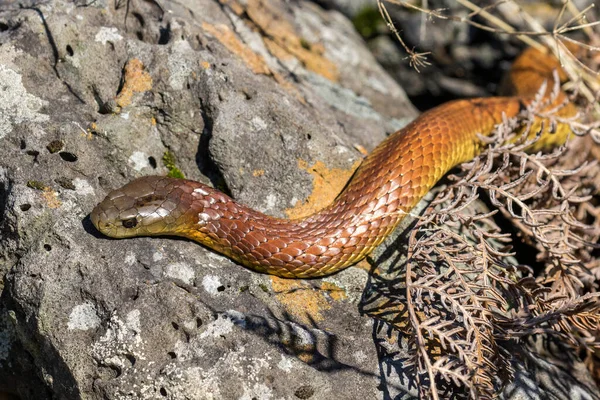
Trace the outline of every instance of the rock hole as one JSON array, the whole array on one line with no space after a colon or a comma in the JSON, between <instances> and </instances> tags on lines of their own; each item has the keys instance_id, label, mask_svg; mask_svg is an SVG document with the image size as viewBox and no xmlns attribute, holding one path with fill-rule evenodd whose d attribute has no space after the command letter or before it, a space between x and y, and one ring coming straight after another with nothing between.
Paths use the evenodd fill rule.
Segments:
<instances>
[{"instance_id":1,"label":"rock hole","mask_svg":"<svg viewBox=\"0 0 600 400\"><path fill-rule=\"evenodd\" d=\"M52 249L51 245L47 244L44 244L43 246L46 251L51 251Z\"/></svg>"},{"instance_id":2,"label":"rock hole","mask_svg":"<svg viewBox=\"0 0 600 400\"><path fill-rule=\"evenodd\" d=\"M27 145L26 146L26 141L23 139L21 139L20 142L20 149L22 150L26 149Z\"/></svg>"},{"instance_id":3,"label":"rock hole","mask_svg":"<svg viewBox=\"0 0 600 400\"><path fill-rule=\"evenodd\" d=\"M139 13L132 13L132 15L136 18L140 25L140 26L144 27L145 25L145 21L143 15L142 15Z\"/></svg>"},{"instance_id":4,"label":"rock hole","mask_svg":"<svg viewBox=\"0 0 600 400\"><path fill-rule=\"evenodd\" d=\"M110 183L107 179L102 176L98 176L98 184L102 187L107 188L105 187L110 187Z\"/></svg>"},{"instance_id":5,"label":"rock hole","mask_svg":"<svg viewBox=\"0 0 600 400\"><path fill-rule=\"evenodd\" d=\"M311 140L312 138L311 134L307 134L306 136L308 140Z\"/></svg>"},{"instance_id":6,"label":"rock hole","mask_svg":"<svg viewBox=\"0 0 600 400\"><path fill-rule=\"evenodd\" d=\"M148 159L150 166L154 169L158 168L157 167L157 163L156 159L152 156L148 157Z\"/></svg>"},{"instance_id":7,"label":"rock hole","mask_svg":"<svg viewBox=\"0 0 600 400\"><path fill-rule=\"evenodd\" d=\"M202 326L203 322L200 318L196 318L196 327L198 328Z\"/></svg>"},{"instance_id":8,"label":"rock hole","mask_svg":"<svg viewBox=\"0 0 600 400\"><path fill-rule=\"evenodd\" d=\"M66 50L68 54L68 55L72 57L74 55L74 51L72 47L69 45L66 46Z\"/></svg>"},{"instance_id":9,"label":"rock hole","mask_svg":"<svg viewBox=\"0 0 600 400\"><path fill-rule=\"evenodd\" d=\"M167 27L163 27L159 28L159 35L158 44L161 45L165 45L169 43L171 39L171 30L170 25L165 26Z\"/></svg>"},{"instance_id":10,"label":"rock hole","mask_svg":"<svg viewBox=\"0 0 600 400\"><path fill-rule=\"evenodd\" d=\"M167 353L170 358L173 359L177 358L177 357L176 353L171 351L172 352L169 352Z\"/></svg>"},{"instance_id":11,"label":"rock hole","mask_svg":"<svg viewBox=\"0 0 600 400\"><path fill-rule=\"evenodd\" d=\"M125 356L131 364L132 368L135 365L136 361L136 357L131 354L125 354Z\"/></svg>"},{"instance_id":12,"label":"rock hole","mask_svg":"<svg viewBox=\"0 0 600 400\"><path fill-rule=\"evenodd\" d=\"M141 41L145 40L144 39L143 32L139 31L137 31L136 34L137 39Z\"/></svg>"},{"instance_id":13,"label":"rock hole","mask_svg":"<svg viewBox=\"0 0 600 400\"><path fill-rule=\"evenodd\" d=\"M173 322L171 323L173 327L175 330L179 330L179 325L175 322Z\"/></svg>"},{"instance_id":14,"label":"rock hole","mask_svg":"<svg viewBox=\"0 0 600 400\"><path fill-rule=\"evenodd\" d=\"M70 162L76 162L78 159L77 155L74 154L74 153L62 151L59 154L61 158L65 161Z\"/></svg>"},{"instance_id":15,"label":"rock hole","mask_svg":"<svg viewBox=\"0 0 600 400\"><path fill-rule=\"evenodd\" d=\"M33 150L30 150L26 151L26 154L33 157L34 164L38 162L39 151Z\"/></svg>"},{"instance_id":16,"label":"rock hole","mask_svg":"<svg viewBox=\"0 0 600 400\"><path fill-rule=\"evenodd\" d=\"M114 378L117 378L121 376L122 375L122 371L120 367L113 365L109 365L109 367L113 372L114 370Z\"/></svg>"},{"instance_id":17,"label":"rock hole","mask_svg":"<svg viewBox=\"0 0 600 400\"><path fill-rule=\"evenodd\" d=\"M9 27L7 24L3 23L0 22L0 32L8 31Z\"/></svg>"},{"instance_id":18,"label":"rock hole","mask_svg":"<svg viewBox=\"0 0 600 400\"><path fill-rule=\"evenodd\" d=\"M225 290L225 286L221 285L222 286L217 287L217 291L220 292L226 291Z\"/></svg>"},{"instance_id":19,"label":"rock hole","mask_svg":"<svg viewBox=\"0 0 600 400\"><path fill-rule=\"evenodd\" d=\"M161 387L160 390L160 394L164 397L168 396L167 395L167 392L165 388L163 387Z\"/></svg>"},{"instance_id":20,"label":"rock hole","mask_svg":"<svg viewBox=\"0 0 600 400\"><path fill-rule=\"evenodd\" d=\"M31 207L31 205L27 203L20 205L21 212L22 211L28 211Z\"/></svg>"}]
</instances>

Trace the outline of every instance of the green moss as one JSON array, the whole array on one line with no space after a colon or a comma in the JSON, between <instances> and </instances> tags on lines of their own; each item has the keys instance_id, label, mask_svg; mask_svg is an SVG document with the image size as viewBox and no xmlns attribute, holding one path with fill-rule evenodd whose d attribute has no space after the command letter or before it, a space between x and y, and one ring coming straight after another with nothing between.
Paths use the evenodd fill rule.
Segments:
<instances>
[{"instance_id":1,"label":"green moss","mask_svg":"<svg viewBox=\"0 0 600 400\"><path fill-rule=\"evenodd\" d=\"M309 42L305 39L304 38L300 38L300 43L303 48L307 50L311 50L311 46L310 42Z\"/></svg>"},{"instance_id":2,"label":"green moss","mask_svg":"<svg viewBox=\"0 0 600 400\"><path fill-rule=\"evenodd\" d=\"M369 38L373 36L377 33L378 29L383 22L380 14L377 8L370 6L365 7L356 14L352 21L355 28L361 35L364 38Z\"/></svg>"},{"instance_id":3,"label":"green moss","mask_svg":"<svg viewBox=\"0 0 600 400\"><path fill-rule=\"evenodd\" d=\"M268 287L264 284L259 284L260 289L264 290L263 291L263 292L268 293L269 293L269 291Z\"/></svg>"},{"instance_id":4,"label":"green moss","mask_svg":"<svg viewBox=\"0 0 600 400\"><path fill-rule=\"evenodd\" d=\"M47 186L43 182L34 180L31 180L27 182L27 186L33 189L44 191L42 190L46 190Z\"/></svg>"},{"instance_id":5,"label":"green moss","mask_svg":"<svg viewBox=\"0 0 600 400\"><path fill-rule=\"evenodd\" d=\"M55 179L55 182L59 184L62 187L69 190L75 190L76 188L72 180L68 178L64 177L60 177L60 178Z\"/></svg>"},{"instance_id":6,"label":"green moss","mask_svg":"<svg viewBox=\"0 0 600 400\"><path fill-rule=\"evenodd\" d=\"M180 178L184 180L185 176L182 171L176 166L175 157L170 151L166 151L163 156L162 159L164 166L169 170L167 176L174 178Z\"/></svg>"},{"instance_id":7,"label":"green moss","mask_svg":"<svg viewBox=\"0 0 600 400\"><path fill-rule=\"evenodd\" d=\"M64 143L60 140L53 140L46 146L47 150L52 154L53 154L63 149L64 145Z\"/></svg>"}]
</instances>

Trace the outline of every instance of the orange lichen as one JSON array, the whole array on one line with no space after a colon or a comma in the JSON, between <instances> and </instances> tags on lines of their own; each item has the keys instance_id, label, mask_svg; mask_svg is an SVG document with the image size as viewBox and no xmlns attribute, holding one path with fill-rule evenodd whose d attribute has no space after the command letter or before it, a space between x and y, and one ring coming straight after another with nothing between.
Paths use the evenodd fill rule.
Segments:
<instances>
[{"instance_id":1,"label":"orange lichen","mask_svg":"<svg viewBox=\"0 0 600 400\"><path fill-rule=\"evenodd\" d=\"M265 0L248 0L247 5L235 0L219 0L221 4L228 6L236 15L246 18L246 23L256 31L260 31L267 49L275 57L283 61L295 58L303 64L305 68L322 76L332 81L337 81L339 77L338 67L324 56L324 46L319 43L310 43L298 35L293 25L282 17L283 11L277 9L275 4Z\"/></svg>"},{"instance_id":2,"label":"orange lichen","mask_svg":"<svg viewBox=\"0 0 600 400\"><path fill-rule=\"evenodd\" d=\"M206 61L204 61L200 63L200 66L204 69L206 70L210 68L210 63Z\"/></svg>"},{"instance_id":3,"label":"orange lichen","mask_svg":"<svg viewBox=\"0 0 600 400\"><path fill-rule=\"evenodd\" d=\"M287 21L281 18L281 13L274 9L273 5L267 1L263 0L249 0L245 10L249 18L253 22L264 32L263 36L266 37L265 44L275 57L284 60L290 56L297 58L307 69L320 75L332 81L337 81L339 78L339 72L337 66L332 62L323 56L324 50L323 46L317 43L309 43L297 35L294 27Z\"/></svg>"},{"instance_id":4,"label":"orange lichen","mask_svg":"<svg viewBox=\"0 0 600 400\"><path fill-rule=\"evenodd\" d=\"M319 321L323 320L322 312L331 309L333 301L340 301L346 299L347 295L343 289L332 283L328 282L322 282L320 288L315 287L306 281L283 279L275 276L271 276L271 284L277 300L283 305L288 313L303 323L310 323L310 321Z\"/></svg>"},{"instance_id":5,"label":"orange lichen","mask_svg":"<svg viewBox=\"0 0 600 400\"><path fill-rule=\"evenodd\" d=\"M257 169L252 172L252 175L255 177L263 176L265 172L264 169Z\"/></svg>"},{"instance_id":6,"label":"orange lichen","mask_svg":"<svg viewBox=\"0 0 600 400\"><path fill-rule=\"evenodd\" d=\"M225 25L212 25L203 21L202 27L205 31L211 34L229 50L241 58L248 67L256 74L261 74L270 75L271 72L262 56L258 55L239 40L234 32Z\"/></svg>"},{"instance_id":7,"label":"orange lichen","mask_svg":"<svg viewBox=\"0 0 600 400\"><path fill-rule=\"evenodd\" d=\"M124 79L124 83L122 89L115 99L118 106L122 108L131 104L133 96L136 92L144 92L152 88L152 79L149 73L145 71L143 63L138 59L130 59L125 66Z\"/></svg>"},{"instance_id":8,"label":"orange lichen","mask_svg":"<svg viewBox=\"0 0 600 400\"><path fill-rule=\"evenodd\" d=\"M301 218L314 213L320 210L332 202L337 195L344 187L356 169L362 161L358 160L348 169L333 168L329 169L323 162L318 161L311 166L304 160L298 159L298 167L310 173L313 177L313 187L312 194L303 202L298 202L294 207L290 208L285 211L289 218Z\"/></svg>"}]
</instances>

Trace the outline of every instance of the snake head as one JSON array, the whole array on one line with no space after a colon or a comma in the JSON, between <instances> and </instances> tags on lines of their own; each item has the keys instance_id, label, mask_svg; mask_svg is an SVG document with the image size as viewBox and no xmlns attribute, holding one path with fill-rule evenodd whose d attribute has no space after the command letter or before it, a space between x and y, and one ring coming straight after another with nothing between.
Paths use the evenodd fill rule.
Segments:
<instances>
[{"instance_id":1,"label":"snake head","mask_svg":"<svg viewBox=\"0 0 600 400\"><path fill-rule=\"evenodd\" d=\"M182 230L196 222L205 202L199 201L199 194L215 192L215 190L205 185L195 182L186 180L155 176L147 176L135 180L116 190L110 192L102 202L95 207L90 216L92 222L98 231L109 237L124 238L139 236L180 235Z\"/></svg>"}]
</instances>

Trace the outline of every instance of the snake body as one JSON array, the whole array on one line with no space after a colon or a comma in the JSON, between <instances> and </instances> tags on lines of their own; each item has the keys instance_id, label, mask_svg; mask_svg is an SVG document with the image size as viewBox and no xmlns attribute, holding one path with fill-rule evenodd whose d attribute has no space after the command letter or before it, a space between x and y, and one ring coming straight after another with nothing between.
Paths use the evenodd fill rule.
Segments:
<instances>
[{"instance_id":1,"label":"snake body","mask_svg":"<svg viewBox=\"0 0 600 400\"><path fill-rule=\"evenodd\" d=\"M489 135L504 117L515 117L524 106L530 103L544 81L548 83L547 97L554 83L553 71L560 70L557 59L530 48L516 60L510 72L513 96L451 101L426 112L404 128L389 136L364 160L343 192L326 208L303 219L288 220L271 217L241 204L217 190L195 181L153 176L142 177L110 193L91 213L91 220L98 230L107 236L121 238L136 236L174 235L192 239L256 271L288 278L310 278L332 274L361 260L389 235L402 219L436 183L454 166L470 160L480 153L484 145L479 135ZM535 148L547 147L564 142L569 134L566 126L554 126L552 135L546 128ZM563 115L575 115L574 105L568 104L560 110ZM562 102L566 96L561 91L554 102Z\"/></svg>"}]
</instances>

